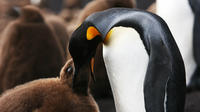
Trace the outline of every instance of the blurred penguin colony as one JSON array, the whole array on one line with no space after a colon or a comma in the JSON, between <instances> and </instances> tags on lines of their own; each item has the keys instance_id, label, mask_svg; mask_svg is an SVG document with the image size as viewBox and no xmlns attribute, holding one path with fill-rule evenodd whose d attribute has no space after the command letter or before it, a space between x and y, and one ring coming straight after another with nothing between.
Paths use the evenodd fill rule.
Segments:
<instances>
[{"instance_id":1,"label":"blurred penguin colony","mask_svg":"<svg viewBox=\"0 0 200 112\"><path fill-rule=\"evenodd\" d=\"M200 0L156 0L158 1L150 0L0 0L0 100L0 112L101 112L134 112L134 110L138 112L168 112L165 110L178 110L175 112L200 112L200 91L200 16ZM136 18L143 23L132 23L122 14L116 16L114 9L113 13L116 17L112 20L106 20L108 16L90 16L95 13L117 7L122 8L127 12L132 9L142 15L142 18ZM96 44L100 40L96 39L93 43L82 41L80 36L85 30L78 31L86 25L89 24L86 34L92 29L92 39L102 35L106 36L103 42ZM117 45L116 39L110 42L114 36L132 36L145 37L138 40L132 40L140 43L133 43L136 46L129 46L128 43ZM122 47L122 45L128 45L128 49L121 50L117 49L119 53L115 55L117 58L113 57L115 53L113 45ZM135 28L139 34L130 33L131 29L113 28L118 26L131 27ZM130 75L120 75L129 73L140 74L140 70L143 75L137 77ZM111 21L102 27L98 26L100 21ZM86 45L78 42L87 42L88 51L95 51L90 54L84 49ZM106 35L103 35L105 28L107 24L110 28ZM128 56L132 49L138 53ZM156 39L153 38L159 35L163 35L159 38L158 45ZM84 55L88 56L92 54L92 60L91 57L85 58ZM85 60L90 60L85 67ZM110 41L106 43L108 34ZM135 60L135 65L129 64ZM135 50L138 47L144 50ZM147 74L160 74L152 76ZM130 60L131 56L136 57ZM133 70L129 72L129 67ZM92 19L96 17L97 21ZM134 26L135 24L139 24L139 26ZM125 40L119 40L123 43ZM95 46L95 50L91 48ZM121 64L119 60L123 60ZM130 39L129 43L133 42ZM140 46L141 43L145 45ZM159 19L160 16L163 20ZM114 24L117 20L118 23ZM111 30L112 34L109 34ZM173 39L167 39L168 37Z\"/></svg>"}]
</instances>

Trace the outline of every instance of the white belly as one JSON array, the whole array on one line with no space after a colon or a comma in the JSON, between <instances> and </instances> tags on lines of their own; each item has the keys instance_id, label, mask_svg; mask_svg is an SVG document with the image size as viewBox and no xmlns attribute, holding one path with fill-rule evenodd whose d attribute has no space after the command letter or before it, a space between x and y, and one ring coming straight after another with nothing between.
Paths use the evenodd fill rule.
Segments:
<instances>
[{"instance_id":1,"label":"white belly","mask_svg":"<svg viewBox=\"0 0 200 112\"><path fill-rule=\"evenodd\" d=\"M149 59L149 58L142 42L140 38L138 33L133 29L131 28L119 27L115 27L111 35L109 44L103 46L103 55L105 64L110 82L114 97L117 112L145 112L144 101L143 86L145 74L146 74L147 66Z\"/></svg>"},{"instance_id":2,"label":"white belly","mask_svg":"<svg viewBox=\"0 0 200 112\"><path fill-rule=\"evenodd\" d=\"M186 72L186 77L187 85L196 67L196 64L193 57L193 47L192 43L193 39L192 34L193 36L193 28L194 16L188 2L188 0L157 0L157 14L163 18L165 20L169 27L172 33L179 48L183 58L185 64Z\"/></svg>"}]
</instances>

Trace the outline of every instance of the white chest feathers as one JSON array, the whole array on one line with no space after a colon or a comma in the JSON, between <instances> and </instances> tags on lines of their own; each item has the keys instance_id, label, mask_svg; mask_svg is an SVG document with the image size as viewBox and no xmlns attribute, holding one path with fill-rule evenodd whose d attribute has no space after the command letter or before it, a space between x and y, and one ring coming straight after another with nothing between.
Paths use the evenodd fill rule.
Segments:
<instances>
[{"instance_id":1,"label":"white chest feathers","mask_svg":"<svg viewBox=\"0 0 200 112\"><path fill-rule=\"evenodd\" d=\"M193 57L193 38L192 36L193 32L193 28L194 16L190 7L189 4L188 0L157 0L157 14L163 18L166 22L168 25L172 33L179 48L183 58L185 64L186 72L186 77L187 85L189 81L191 76L193 73L196 67L196 64Z\"/></svg>"},{"instance_id":2,"label":"white chest feathers","mask_svg":"<svg viewBox=\"0 0 200 112\"><path fill-rule=\"evenodd\" d=\"M103 55L108 75L113 93L117 112L145 112L144 102L143 85L146 72L149 59L148 55L145 49L142 41L140 38L139 34L132 28L119 27L115 27L112 31L111 35L109 39L109 43L103 46Z\"/></svg>"}]
</instances>

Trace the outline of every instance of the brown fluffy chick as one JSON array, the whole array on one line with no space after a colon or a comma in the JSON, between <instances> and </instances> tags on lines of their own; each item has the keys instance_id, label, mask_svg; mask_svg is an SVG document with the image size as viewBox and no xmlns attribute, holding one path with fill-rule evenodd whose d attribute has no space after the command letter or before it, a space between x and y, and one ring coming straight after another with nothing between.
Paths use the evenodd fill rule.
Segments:
<instances>
[{"instance_id":1,"label":"brown fluffy chick","mask_svg":"<svg viewBox=\"0 0 200 112\"><path fill-rule=\"evenodd\" d=\"M64 55L66 58L66 60L71 59L70 54L67 48L68 46L69 41L69 37L67 31L67 27L66 27L67 25L65 21L60 17L52 14L47 14L49 12L42 12L46 14L44 14L42 15L45 15L45 19L46 23L50 26L55 33L57 37L56 40L57 38L57 40L60 44L63 49L64 53Z\"/></svg>"},{"instance_id":2,"label":"brown fluffy chick","mask_svg":"<svg viewBox=\"0 0 200 112\"><path fill-rule=\"evenodd\" d=\"M147 11L151 12L156 14L156 2L152 3L147 9Z\"/></svg>"},{"instance_id":3,"label":"brown fluffy chick","mask_svg":"<svg viewBox=\"0 0 200 112\"><path fill-rule=\"evenodd\" d=\"M0 8L1 6L0 15L0 36L1 34L1 33L10 22L14 20L18 17L18 14L14 8L18 7L22 7L26 5L30 4L29 0L0 0Z\"/></svg>"},{"instance_id":4,"label":"brown fluffy chick","mask_svg":"<svg viewBox=\"0 0 200 112\"><path fill-rule=\"evenodd\" d=\"M65 62L64 51L59 43L56 38L56 34L51 30L50 26L46 24L43 17L40 13L39 9L35 7L31 6L27 6L21 9L21 15L19 18L8 25L3 33L1 41L2 41L2 45L0 48L0 93L5 90L13 87L20 84L40 78L55 77L59 73L61 68Z\"/></svg>"},{"instance_id":5,"label":"brown fluffy chick","mask_svg":"<svg viewBox=\"0 0 200 112\"><path fill-rule=\"evenodd\" d=\"M82 23L87 17L93 13L100 11L101 11L111 8L115 7L119 7L134 8L135 6L135 2L132 0L94 0L90 2L89 2L85 7L81 13L79 17L79 23Z\"/></svg>"},{"instance_id":6,"label":"brown fluffy chick","mask_svg":"<svg viewBox=\"0 0 200 112\"><path fill-rule=\"evenodd\" d=\"M58 78L53 78L41 79L30 82L23 85L18 86L13 89L11 89L2 94L0 98L0 112L99 112L98 106L97 105L90 93L87 93L87 95L79 93L74 92L72 86L73 77L74 69L73 61L69 60L64 66L61 71L60 73L60 77Z\"/></svg>"}]
</instances>

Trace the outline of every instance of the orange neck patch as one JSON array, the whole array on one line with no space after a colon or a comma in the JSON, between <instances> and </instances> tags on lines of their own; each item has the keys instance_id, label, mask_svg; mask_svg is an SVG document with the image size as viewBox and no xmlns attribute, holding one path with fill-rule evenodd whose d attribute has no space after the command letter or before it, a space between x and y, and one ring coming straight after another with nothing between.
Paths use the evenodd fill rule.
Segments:
<instances>
[{"instance_id":1,"label":"orange neck patch","mask_svg":"<svg viewBox=\"0 0 200 112\"><path fill-rule=\"evenodd\" d=\"M95 37L99 35L100 35L100 34L96 28L92 26L90 26L87 30L87 35L86 36L87 40L91 40Z\"/></svg>"},{"instance_id":2,"label":"orange neck patch","mask_svg":"<svg viewBox=\"0 0 200 112\"><path fill-rule=\"evenodd\" d=\"M103 42L105 44L109 43L109 39L113 31L113 29L111 29L107 34Z\"/></svg>"}]
</instances>

